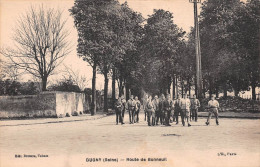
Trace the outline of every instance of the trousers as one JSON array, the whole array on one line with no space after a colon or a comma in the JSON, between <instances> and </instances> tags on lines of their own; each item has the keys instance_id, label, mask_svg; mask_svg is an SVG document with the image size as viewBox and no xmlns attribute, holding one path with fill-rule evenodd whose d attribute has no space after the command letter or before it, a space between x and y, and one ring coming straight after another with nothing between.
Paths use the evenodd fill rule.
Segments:
<instances>
[{"instance_id":1,"label":"trousers","mask_svg":"<svg viewBox=\"0 0 260 167\"><path fill-rule=\"evenodd\" d=\"M207 122L210 123L210 121L212 114L214 114L216 119L216 124L218 124L219 123L218 118L218 109L216 108L210 108L209 110L208 119L207 117Z\"/></svg>"},{"instance_id":2,"label":"trousers","mask_svg":"<svg viewBox=\"0 0 260 167\"><path fill-rule=\"evenodd\" d=\"M196 109L191 109L191 119L197 121L198 117L198 108L194 108Z\"/></svg>"},{"instance_id":3,"label":"trousers","mask_svg":"<svg viewBox=\"0 0 260 167\"><path fill-rule=\"evenodd\" d=\"M139 115L140 109L139 109L135 111L135 122L139 122Z\"/></svg>"},{"instance_id":4,"label":"trousers","mask_svg":"<svg viewBox=\"0 0 260 167\"><path fill-rule=\"evenodd\" d=\"M118 122L123 123L121 113L121 109L116 108L116 122L118 125Z\"/></svg>"},{"instance_id":5,"label":"trousers","mask_svg":"<svg viewBox=\"0 0 260 167\"><path fill-rule=\"evenodd\" d=\"M170 123L171 110L166 110L165 113L165 125L169 125Z\"/></svg>"},{"instance_id":6,"label":"trousers","mask_svg":"<svg viewBox=\"0 0 260 167\"><path fill-rule=\"evenodd\" d=\"M132 106L129 110L129 121L130 123L134 123L136 121L134 120L135 114L135 108L133 107Z\"/></svg>"},{"instance_id":7,"label":"trousers","mask_svg":"<svg viewBox=\"0 0 260 167\"><path fill-rule=\"evenodd\" d=\"M148 109L147 112L147 116L148 126L151 126L151 124L154 125L155 123L155 111L151 109Z\"/></svg>"}]
</instances>

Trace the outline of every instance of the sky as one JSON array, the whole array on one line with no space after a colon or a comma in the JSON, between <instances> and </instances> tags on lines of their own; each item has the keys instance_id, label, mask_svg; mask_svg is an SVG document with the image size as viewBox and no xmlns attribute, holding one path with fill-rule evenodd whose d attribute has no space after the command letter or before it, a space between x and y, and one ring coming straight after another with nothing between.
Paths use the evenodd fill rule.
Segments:
<instances>
[{"instance_id":1,"label":"sky","mask_svg":"<svg viewBox=\"0 0 260 167\"><path fill-rule=\"evenodd\" d=\"M77 56L76 48L77 44L77 32L74 26L73 19L70 15L68 10L73 6L74 2L73 0L0 0L0 46L5 47L12 46L13 43L12 38L12 32L15 27L17 18L28 10L31 5L42 5L42 4L46 7L52 7L63 11L63 18L67 20L66 28L71 32L69 36L69 41L71 41L72 48L72 52L65 58L63 62L56 70L56 74L60 75L54 75L50 77L50 84L56 82L61 79L62 73L64 71L65 65L69 67L73 70L80 75L85 76L87 81L87 87L91 87L92 70L90 66L85 62ZM176 24L185 31L189 32L191 27L194 25L193 4L188 2L190 0L127 0L129 7L136 11L141 13L145 19L152 14L154 9L163 9L172 12L174 17L174 23ZM97 89L103 89L103 81L104 79L102 75L97 75ZM22 78L23 81L27 81L31 77L27 76ZM119 0L120 4L126 1L124 0ZM200 4L197 6L200 8Z\"/></svg>"}]
</instances>

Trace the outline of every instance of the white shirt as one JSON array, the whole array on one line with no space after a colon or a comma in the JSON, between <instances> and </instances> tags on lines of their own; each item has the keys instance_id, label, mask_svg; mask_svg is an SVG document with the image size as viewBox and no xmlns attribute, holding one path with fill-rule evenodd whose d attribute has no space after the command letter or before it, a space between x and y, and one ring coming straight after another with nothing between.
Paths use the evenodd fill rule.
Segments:
<instances>
[{"instance_id":1,"label":"white shirt","mask_svg":"<svg viewBox=\"0 0 260 167\"><path fill-rule=\"evenodd\" d=\"M182 110L183 109L190 110L190 108L191 104L190 99L186 98L187 99L182 98L181 100L180 98L179 104Z\"/></svg>"},{"instance_id":2,"label":"white shirt","mask_svg":"<svg viewBox=\"0 0 260 167\"><path fill-rule=\"evenodd\" d=\"M208 103L208 107L213 108L219 108L219 104L217 100L210 100Z\"/></svg>"}]
</instances>

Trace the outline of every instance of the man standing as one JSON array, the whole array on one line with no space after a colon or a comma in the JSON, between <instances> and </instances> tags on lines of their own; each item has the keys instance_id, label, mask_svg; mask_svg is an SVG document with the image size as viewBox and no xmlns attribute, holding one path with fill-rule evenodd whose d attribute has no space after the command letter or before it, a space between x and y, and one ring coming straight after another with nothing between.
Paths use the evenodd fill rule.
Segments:
<instances>
[{"instance_id":1,"label":"man standing","mask_svg":"<svg viewBox=\"0 0 260 167\"><path fill-rule=\"evenodd\" d=\"M175 102L174 107L175 105L174 110L174 115L176 120L176 124L180 123L178 122L179 118L178 120L179 116L180 112L181 114L180 100L181 99L179 95L178 98Z\"/></svg>"},{"instance_id":2,"label":"man standing","mask_svg":"<svg viewBox=\"0 0 260 167\"><path fill-rule=\"evenodd\" d=\"M121 96L122 110L121 112L122 122L124 122L124 115L126 108L126 101L124 97L124 95Z\"/></svg>"},{"instance_id":3,"label":"man standing","mask_svg":"<svg viewBox=\"0 0 260 167\"><path fill-rule=\"evenodd\" d=\"M146 107L147 105L148 97L147 93L143 99L143 108L145 115L144 121L145 120L146 122L147 111Z\"/></svg>"},{"instance_id":4,"label":"man standing","mask_svg":"<svg viewBox=\"0 0 260 167\"><path fill-rule=\"evenodd\" d=\"M194 93L193 98L191 101L191 118L193 121L194 119L196 123L197 122L198 116L198 108L200 107L200 103L198 99L197 99L195 94Z\"/></svg>"},{"instance_id":5,"label":"man standing","mask_svg":"<svg viewBox=\"0 0 260 167\"><path fill-rule=\"evenodd\" d=\"M184 94L184 98L180 99L181 114L182 122L183 126L185 126L185 119L184 121L185 117L187 119L188 127L192 126L190 124L189 118L190 116L190 107L191 103L190 105L190 100L188 99L186 94Z\"/></svg>"},{"instance_id":6,"label":"man standing","mask_svg":"<svg viewBox=\"0 0 260 167\"><path fill-rule=\"evenodd\" d=\"M154 111L154 106L152 100L152 96L149 96L146 104L147 118L148 126L151 126L151 117Z\"/></svg>"},{"instance_id":7,"label":"man standing","mask_svg":"<svg viewBox=\"0 0 260 167\"><path fill-rule=\"evenodd\" d=\"M209 125L210 123L210 121L212 113L215 115L216 120L216 124L219 125L218 116L218 112L219 104L217 100L215 100L215 96L213 94L211 98L211 99L208 103L208 108L209 112L207 120L206 125Z\"/></svg>"},{"instance_id":8,"label":"man standing","mask_svg":"<svg viewBox=\"0 0 260 167\"><path fill-rule=\"evenodd\" d=\"M137 96L135 97L136 107L135 107L135 116L134 117L135 118L135 122L137 122L137 123L139 122L139 112L140 112L141 104L140 101L139 101ZM136 117L136 118L135 117Z\"/></svg>"},{"instance_id":9,"label":"man standing","mask_svg":"<svg viewBox=\"0 0 260 167\"><path fill-rule=\"evenodd\" d=\"M170 119L171 111L173 108L173 100L172 102L171 97L169 93L167 96L167 98L164 102L165 119L165 126L171 126L170 123Z\"/></svg>"},{"instance_id":10,"label":"man standing","mask_svg":"<svg viewBox=\"0 0 260 167\"><path fill-rule=\"evenodd\" d=\"M136 104L135 100L133 99L134 97L135 96L131 95L129 100L127 101L126 106L128 107L126 107L129 113L129 120L130 124L133 124L135 122L134 118L135 114L135 110Z\"/></svg>"},{"instance_id":11,"label":"man standing","mask_svg":"<svg viewBox=\"0 0 260 167\"><path fill-rule=\"evenodd\" d=\"M118 126L118 122L121 122L122 125L125 123L123 122L121 113L123 108L122 102L120 97L119 97L115 104L116 116L116 123Z\"/></svg>"},{"instance_id":12,"label":"man standing","mask_svg":"<svg viewBox=\"0 0 260 167\"><path fill-rule=\"evenodd\" d=\"M160 116L159 104L159 100L157 95L156 94L153 101L155 113L155 118L156 119L152 120L152 124L155 125L155 121L156 121L156 125L158 125L158 121Z\"/></svg>"},{"instance_id":13,"label":"man standing","mask_svg":"<svg viewBox=\"0 0 260 167\"><path fill-rule=\"evenodd\" d=\"M164 115L165 117L164 109L164 105L165 97L163 93L161 96L161 98L159 104L159 109L160 119L160 123L163 124L164 124ZM157 124L158 124L159 118L157 118L156 123Z\"/></svg>"}]
</instances>

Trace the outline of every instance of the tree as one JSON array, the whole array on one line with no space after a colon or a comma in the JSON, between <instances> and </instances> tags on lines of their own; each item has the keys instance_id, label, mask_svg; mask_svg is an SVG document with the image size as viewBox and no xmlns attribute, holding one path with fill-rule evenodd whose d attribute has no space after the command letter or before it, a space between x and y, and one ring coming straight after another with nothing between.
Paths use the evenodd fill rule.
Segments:
<instances>
[{"instance_id":1,"label":"tree","mask_svg":"<svg viewBox=\"0 0 260 167\"><path fill-rule=\"evenodd\" d=\"M74 19L74 23L77 29L78 33L78 42L77 51L79 56L83 58L83 60L88 62L92 67L93 71L92 82L92 96L91 113L93 116L96 112L96 74L98 66L99 66L103 74L105 74L105 82L108 83L108 78L107 74L110 69L108 61L110 61L110 57L105 56L111 56L110 52L111 50L111 43L109 43L112 39L111 35L113 35L112 28L108 26L112 20L110 20L112 9L110 12L110 7L114 8L112 4L116 2L113 0L106 1L104 0L97 1L93 0L84 1L76 0L73 7L69 10Z\"/></svg>"},{"instance_id":2,"label":"tree","mask_svg":"<svg viewBox=\"0 0 260 167\"><path fill-rule=\"evenodd\" d=\"M1 58L0 61L0 65L1 69L0 74L0 80L9 79L12 81L17 81L19 76L21 75L21 74L18 69L17 67L18 66L13 64L2 60Z\"/></svg>"},{"instance_id":3,"label":"tree","mask_svg":"<svg viewBox=\"0 0 260 167\"><path fill-rule=\"evenodd\" d=\"M142 24L144 20L141 14L136 12L129 8L128 4L126 2L121 5L120 16L118 19L114 19L113 28L116 35L116 47L120 48L120 52L116 54L120 54L115 57L112 69L113 69L112 84L112 97L115 98L115 81L118 81L119 95L120 97L123 93L124 84L127 89L127 95L131 85L135 82L131 82L134 78L131 73L137 68L137 66L140 55L138 52L138 46L142 38L143 33L143 29Z\"/></svg>"},{"instance_id":4,"label":"tree","mask_svg":"<svg viewBox=\"0 0 260 167\"><path fill-rule=\"evenodd\" d=\"M141 46L140 51L142 55L139 66L142 68L139 72L139 79L144 82L142 84L145 90L153 94L164 93L170 93L170 85L172 80L171 76L176 72L174 67L175 67L181 56L178 52L182 42L182 38L185 32L178 28L176 24L174 24L173 19L172 13L159 9L161 10L154 10L154 13L147 19L147 23L144 27L144 35Z\"/></svg>"},{"instance_id":5,"label":"tree","mask_svg":"<svg viewBox=\"0 0 260 167\"><path fill-rule=\"evenodd\" d=\"M251 86L252 94L252 99L256 100L256 96L255 87L259 84L260 80L259 70L260 68L260 45L259 47L260 39L260 0L248 0L246 4L241 5L235 12L235 16L233 24L229 25L228 28L229 37L232 43L232 50L239 55L239 60L244 68L243 73L248 77L247 82Z\"/></svg>"},{"instance_id":6,"label":"tree","mask_svg":"<svg viewBox=\"0 0 260 167\"><path fill-rule=\"evenodd\" d=\"M244 90L248 88L248 77L245 72L246 70L245 61L242 61L241 56L241 49L233 50L234 45L234 41L230 35L234 32L229 31L229 27L233 25L237 14L235 13L241 8L241 3L237 0L226 1L224 0L211 0L203 3L202 9L200 17L201 39L202 65L204 85L204 88L209 91L209 94L218 93L219 88L223 88L225 96L227 90L228 84L232 86L235 92L236 96L240 90ZM226 72L222 70L226 68Z\"/></svg>"},{"instance_id":7,"label":"tree","mask_svg":"<svg viewBox=\"0 0 260 167\"><path fill-rule=\"evenodd\" d=\"M78 45L78 51L79 55L93 67L92 96L95 96L95 83L96 69L104 75L104 111L106 112L108 109L107 101L108 85L109 78L112 71L115 71L115 66L116 62L120 62L127 49L132 48L132 41L134 41L134 36L132 32L133 28L130 26L134 25L128 23L135 21L136 14L129 9L126 5L120 5L118 1L114 0L104 0L98 1L90 0L88 1L76 1L73 8L70 10L72 15L79 34ZM93 112L95 109L95 98L93 97L92 106L93 104Z\"/></svg>"},{"instance_id":8,"label":"tree","mask_svg":"<svg viewBox=\"0 0 260 167\"><path fill-rule=\"evenodd\" d=\"M82 91L85 89L86 85L89 80L86 80L86 76L85 75L81 75L79 71L78 70L76 71L74 70L70 67L65 65L65 73L64 77L66 80L70 80L76 85L80 88L81 92Z\"/></svg>"},{"instance_id":9,"label":"tree","mask_svg":"<svg viewBox=\"0 0 260 167\"><path fill-rule=\"evenodd\" d=\"M67 40L68 32L65 28L66 21L62 21L62 12L54 10L53 8L47 9L42 6L38 8L31 6L30 10L23 15L18 19L16 27L15 27L13 39L15 43L14 48L16 49L9 48L2 51L2 53L10 59L14 65L15 65L20 69L22 69L31 74L41 79L42 83L42 91L46 91L47 81L49 76L52 75L56 67L61 63L63 59L70 51L69 45Z\"/></svg>"}]
</instances>

